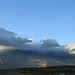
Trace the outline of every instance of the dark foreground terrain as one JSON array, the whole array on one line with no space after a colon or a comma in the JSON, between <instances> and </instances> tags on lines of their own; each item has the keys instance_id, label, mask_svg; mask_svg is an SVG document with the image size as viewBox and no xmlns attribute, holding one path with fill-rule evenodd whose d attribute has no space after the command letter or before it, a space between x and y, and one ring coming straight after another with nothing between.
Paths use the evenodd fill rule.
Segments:
<instances>
[{"instance_id":1,"label":"dark foreground terrain","mask_svg":"<svg viewBox=\"0 0 75 75\"><path fill-rule=\"evenodd\" d=\"M52 67L51 65L50 67L40 68L22 68L8 69L0 69L0 75L75 75L75 66L54 66Z\"/></svg>"}]
</instances>

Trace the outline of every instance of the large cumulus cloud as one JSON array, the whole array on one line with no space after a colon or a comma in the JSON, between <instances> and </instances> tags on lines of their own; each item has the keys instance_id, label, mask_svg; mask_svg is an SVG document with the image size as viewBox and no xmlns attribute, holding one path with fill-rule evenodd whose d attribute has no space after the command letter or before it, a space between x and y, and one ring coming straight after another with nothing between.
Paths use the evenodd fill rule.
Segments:
<instances>
[{"instance_id":1,"label":"large cumulus cloud","mask_svg":"<svg viewBox=\"0 0 75 75\"><path fill-rule=\"evenodd\" d=\"M37 64L41 64L38 66L42 66L40 65L45 66L53 65L64 64L68 64L75 65L75 58L74 60L75 56L75 43L71 44L71 43L67 45L60 45L57 41L53 39L49 39L43 40L39 42L35 41L37 40L27 38L17 37L17 34L13 32L9 31L5 30L7 29L1 28L0 29L0 61L1 59L0 64L0 68L8 68L23 67L34 67L32 66L36 67L39 65ZM35 60L33 61L28 61L30 60ZM36 61L37 60L39 61Z\"/></svg>"}]
</instances>

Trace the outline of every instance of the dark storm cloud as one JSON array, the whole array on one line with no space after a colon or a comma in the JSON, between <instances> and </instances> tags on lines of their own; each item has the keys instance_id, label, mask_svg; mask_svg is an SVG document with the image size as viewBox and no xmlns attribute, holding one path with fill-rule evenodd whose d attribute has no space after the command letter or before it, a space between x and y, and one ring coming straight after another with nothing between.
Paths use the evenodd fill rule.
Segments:
<instances>
[{"instance_id":1,"label":"dark storm cloud","mask_svg":"<svg viewBox=\"0 0 75 75\"><path fill-rule=\"evenodd\" d=\"M64 64L74 64L75 60L74 57L75 59L75 43L71 44L71 43L67 45L60 45L57 41L53 39L49 39L43 40L40 42L38 42L33 39L24 38L20 37L17 37L17 34L13 32L8 31L2 28L0 28L0 68L8 68L23 67L33 67L34 63L36 68L37 66L37 64L41 64L41 62L47 64L49 67L49 65Z\"/></svg>"},{"instance_id":2,"label":"dark storm cloud","mask_svg":"<svg viewBox=\"0 0 75 75\"><path fill-rule=\"evenodd\" d=\"M24 46L24 44L28 42L32 42L32 41L26 38L25 39L21 37L17 37L17 34L13 32L8 31L2 28L0 28L0 45L7 46L16 46L17 47Z\"/></svg>"}]
</instances>

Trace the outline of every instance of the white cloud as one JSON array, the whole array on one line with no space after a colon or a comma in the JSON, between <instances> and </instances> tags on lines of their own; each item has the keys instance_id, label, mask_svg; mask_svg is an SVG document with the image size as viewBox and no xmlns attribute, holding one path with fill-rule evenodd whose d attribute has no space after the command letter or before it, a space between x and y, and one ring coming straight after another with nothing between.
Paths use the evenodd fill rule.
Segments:
<instances>
[{"instance_id":1,"label":"white cloud","mask_svg":"<svg viewBox=\"0 0 75 75\"><path fill-rule=\"evenodd\" d=\"M69 43L66 47L65 45L65 49L68 49L69 50L69 54L75 54L75 51L72 49L75 49L75 43Z\"/></svg>"},{"instance_id":2,"label":"white cloud","mask_svg":"<svg viewBox=\"0 0 75 75\"><path fill-rule=\"evenodd\" d=\"M70 43L64 48L66 49L70 49L71 50L75 48L75 43Z\"/></svg>"},{"instance_id":3,"label":"white cloud","mask_svg":"<svg viewBox=\"0 0 75 75\"><path fill-rule=\"evenodd\" d=\"M9 46L4 46L0 45L0 52L4 52L3 51L15 49L15 47Z\"/></svg>"}]
</instances>

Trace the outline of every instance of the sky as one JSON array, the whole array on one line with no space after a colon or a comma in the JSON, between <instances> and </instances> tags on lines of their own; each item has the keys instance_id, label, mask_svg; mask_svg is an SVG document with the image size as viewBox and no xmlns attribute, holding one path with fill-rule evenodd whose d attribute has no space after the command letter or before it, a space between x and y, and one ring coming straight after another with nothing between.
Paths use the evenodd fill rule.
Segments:
<instances>
[{"instance_id":1,"label":"sky","mask_svg":"<svg viewBox=\"0 0 75 75\"><path fill-rule=\"evenodd\" d=\"M16 32L18 35L19 36L30 38L37 40L37 41L45 39L54 39L56 40L62 45L70 43L74 43L75 42L74 38L75 40L74 30L75 32L75 0L0 0L0 27L4 28L10 31Z\"/></svg>"},{"instance_id":2,"label":"sky","mask_svg":"<svg viewBox=\"0 0 75 75\"><path fill-rule=\"evenodd\" d=\"M75 28L75 0L0 0L0 69L5 68L11 68L36 67L44 67L52 65L75 65L75 32L74 34Z\"/></svg>"}]
</instances>

